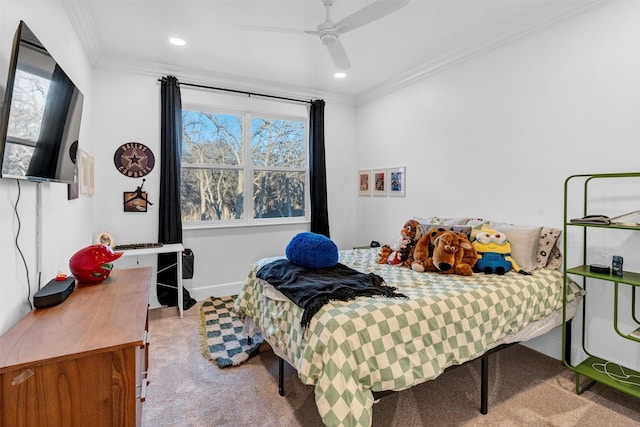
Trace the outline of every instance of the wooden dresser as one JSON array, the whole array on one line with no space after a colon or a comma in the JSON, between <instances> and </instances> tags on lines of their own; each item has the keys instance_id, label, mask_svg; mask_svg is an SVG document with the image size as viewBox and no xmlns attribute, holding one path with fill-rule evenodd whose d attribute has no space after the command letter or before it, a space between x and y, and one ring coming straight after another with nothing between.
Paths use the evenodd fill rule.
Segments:
<instances>
[{"instance_id":1,"label":"wooden dresser","mask_svg":"<svg viewBox=\"0 0 640 427\"><path fill-rule=\"evenodd\" d=\"M146 374L148 365L147 318L151 268L130 269L114 270L104 283L91 285L78 285L66 301L57 306L33 310L0 338L0 427L43 426L141 426L142 405L147 383Z\"/></svg>"}]
</instances>

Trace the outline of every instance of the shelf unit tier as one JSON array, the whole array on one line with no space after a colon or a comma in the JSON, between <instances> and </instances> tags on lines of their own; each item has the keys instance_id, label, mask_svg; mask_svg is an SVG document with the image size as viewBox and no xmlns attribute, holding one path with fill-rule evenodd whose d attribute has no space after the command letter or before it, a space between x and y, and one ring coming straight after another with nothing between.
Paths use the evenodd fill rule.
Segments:
<instances>
[{"instance_id":1,"label":"shelf unit tier","mask_svg":"<svg viewBox=\"0 0 640 427\"><path fill-rule=\"evenodd\" d=\"M636 225L609 224L591 224L577 223L567 222L566 224L567 226L580 227L601 228L606 229L623 229L627 230L640 231L640 226Z\"/></svg>"},{"instance_id":2,"label":"shelf unit tier","mask_svg":"<svg viewBox=\"0 0 640 427\"><path fill-rule=\"evenodd\" d=\"M595 381L606 385L617 390L640 399L640 373L631 369L603 359L594 356L590 356L585 360L571 369L578 374L581 374ZM616 379L603 372L605 365L609 374L619 376L621 379ZM594 368L594 364L602 367L599 369ZM582 392L578 391L579 395Z\"/></svg>"},{"instance_id":3,"label":"shelf unit tier","mask_svg":"<svg viewBox=\"0 0 640 427\"><path fill-rule=\"evenodd\" d=\"M636 291L640 285L640 273L624 270L621 276L591 272L586 259L589 251L588 239L591 235L610 230L640 231L640 224L636 223L636 218L629 216L630 221L625 223L599 224L572 222L569 215L569 206L580 208L582 217L590 215L590 199L591 182L623 179L625 184L637 184L640 177L640 172L621 173L580 174L568 176L564 183L564 196L563 253L566 257L569 252L568 244L569 234L576 235L568 232L570 228L577 227L582 228L582 264L569 269L565 264L564 274L565 288L570 280L569 276L581 276L585 287L588 279L609 282L614 289L615 298L613 310L613 325L616 333L626 339L639 342L640 324L636 315ZM567 356L567 349L571 350L571 326L569 322L563 324L563 361L576 374L576 393L581 394L595 383L600 383L636 398L640 398L640 372L590 354L585 347L585 334L588 317L586 299L582 309L582 348L590 356L574 367ZM631 313L636 329L627 334L620 331L617 324L619 296L618 290L620 284L632 286ZM581 375L591 380L587 386L581 386L580 380ZM579 198L583 201L578 207L572 200ZM604 214L608 212L595 212ZM622 214L619 219L624 219Z\"/></svg>"},{"instance_id":4,"label":"shelf unit tier","mask_svg":"<svg viewBox=\"0 0 640 427\"><path fill-rule=\"evenodd\" d=\"M613 282L621 283L633 286L640 286L640 273L624 271L622 276L617 276L610 274L595 273L589 270L589 265L582 265L566 270L566 274L571 274Z\"/></svg>"}]
</instances>

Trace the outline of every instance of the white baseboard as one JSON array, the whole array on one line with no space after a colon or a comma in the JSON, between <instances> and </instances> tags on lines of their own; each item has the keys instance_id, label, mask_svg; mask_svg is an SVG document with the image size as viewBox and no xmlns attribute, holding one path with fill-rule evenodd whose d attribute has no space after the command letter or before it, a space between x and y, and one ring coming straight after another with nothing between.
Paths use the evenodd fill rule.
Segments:
<instances>
[{"instance_id":1,"label":"white baseboard","mask_svg":"<svg viewBox=\"0 0 640 427\"><path fill-rule=\"evenodd\" d=\"M557 360L562 360L562 340L557 338L555 329L546 334L522 343L522 345L544 354Z\"/></svg>"},{"instance_id":2,"label":"white baseboard","mask_svg":"<svg viewBox=\"0 0 640 427\"><path fill-rule=\"evenodd\" d=\"M236 283L232 283L212 285L188 289L191 297L199 301L205 300L209 297L214 296L219 297L224 296L237 295L240 291L242 287L243 283L241 281Z\"/></svg>"},{"instance_id":3,"label":"white baseboard","mask_svg":"<svg viewBox=\"0 0 640 427\"><path fill-rule=\"evenodd\" d=\"M216 297L224 296L237 295L240 291L243 284L242 282L223 284L213 285L191 288L189 285L188 281L185 281L184 286L188 290L191 297L198 301L203 301L212 296L218 296ZM163 306L158 303L154 285L150 293L150 308L159 308Z\"/></svg>"},{"instance_id":4,"label":"white baseboard","mask_svg":"<svg viewBox=\"0 0 640 427\"><path fill-rule=\"evenodd\" d=\"M562 336L560 327L558 327L553 330L541 336L525 342L521 344L523 345L544 354L557 360L562 360ZM574 342L571 349L571 360L574 365L578 361L584 360L587 356L582 349L579 342Z\"/></svg>"}]
</instances>

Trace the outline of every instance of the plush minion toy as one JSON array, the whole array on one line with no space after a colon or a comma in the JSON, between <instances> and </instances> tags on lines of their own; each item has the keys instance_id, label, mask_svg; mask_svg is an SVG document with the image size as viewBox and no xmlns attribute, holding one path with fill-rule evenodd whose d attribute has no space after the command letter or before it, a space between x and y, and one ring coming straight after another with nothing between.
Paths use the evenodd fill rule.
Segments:
<instances>
[{"instance_id":1,"label":"plush minion toy","mask_svg":"<svg viewBox=\"0 0 640 427\"><path fill-rule=\"evenodd\" d=\"M516 272L526 275L530 274L519 267L514 259L511 255L511 246L507 238L506 234L490 229L484 229L476 235L475 239L472 243L477 252L478 259L473 269L476 272L483 272L487 274L494 274L502 275L509 271L513 268Z\"/></svg>"}]
</instances>

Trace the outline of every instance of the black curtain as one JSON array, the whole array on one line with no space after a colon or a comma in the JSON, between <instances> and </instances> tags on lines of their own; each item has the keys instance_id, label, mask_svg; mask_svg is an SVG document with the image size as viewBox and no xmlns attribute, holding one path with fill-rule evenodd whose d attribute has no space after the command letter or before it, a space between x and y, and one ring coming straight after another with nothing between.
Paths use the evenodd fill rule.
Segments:
<instances>
[{"instance_id":1,"label":"black curtain","mask_svg":"<svg viewBox=\"0 0 640 427\"><path fill-rule=\"evenodd\" d=\"M310 157L310 188L311 210L311 222L310 231L330 237L327 200L326 170L325 151L324 124L324 112L325 102L322 100L315 100L311 103L310 114L310 139L309 143Z\"/></svg>"},{"instance_id":2,"label":"black curtain","mask_svg":"<svg viewBox=\"0 0 640 427\"><path fill-rule=\"evenodd\" d=\"M56 65L52 75L43 113L39 136L35 149L27 170L27 176L50 178L55 178L62 139L70 106L75 88L72 82L60 67Z\"/></svg>"},{"instance_id":3,"label":"black curtain","mask_svg":"<svg viewBox=\"0 0 640 427\"><path fill-rule=\"evenodd\" d=\"M181 207L180 190L180 176L182 137L182 114L181 95L178 80L173 76L163 77L161 83L161 157L159 207L159 243L182 243ZM182 262L182 258L177 260L175 254L158 254L158 269L156 290L159 303L168 306L177 306L177 262ZM189 309L196 303L187 290L183 289L183 310Z\"/></svg>"}]
</instances>

